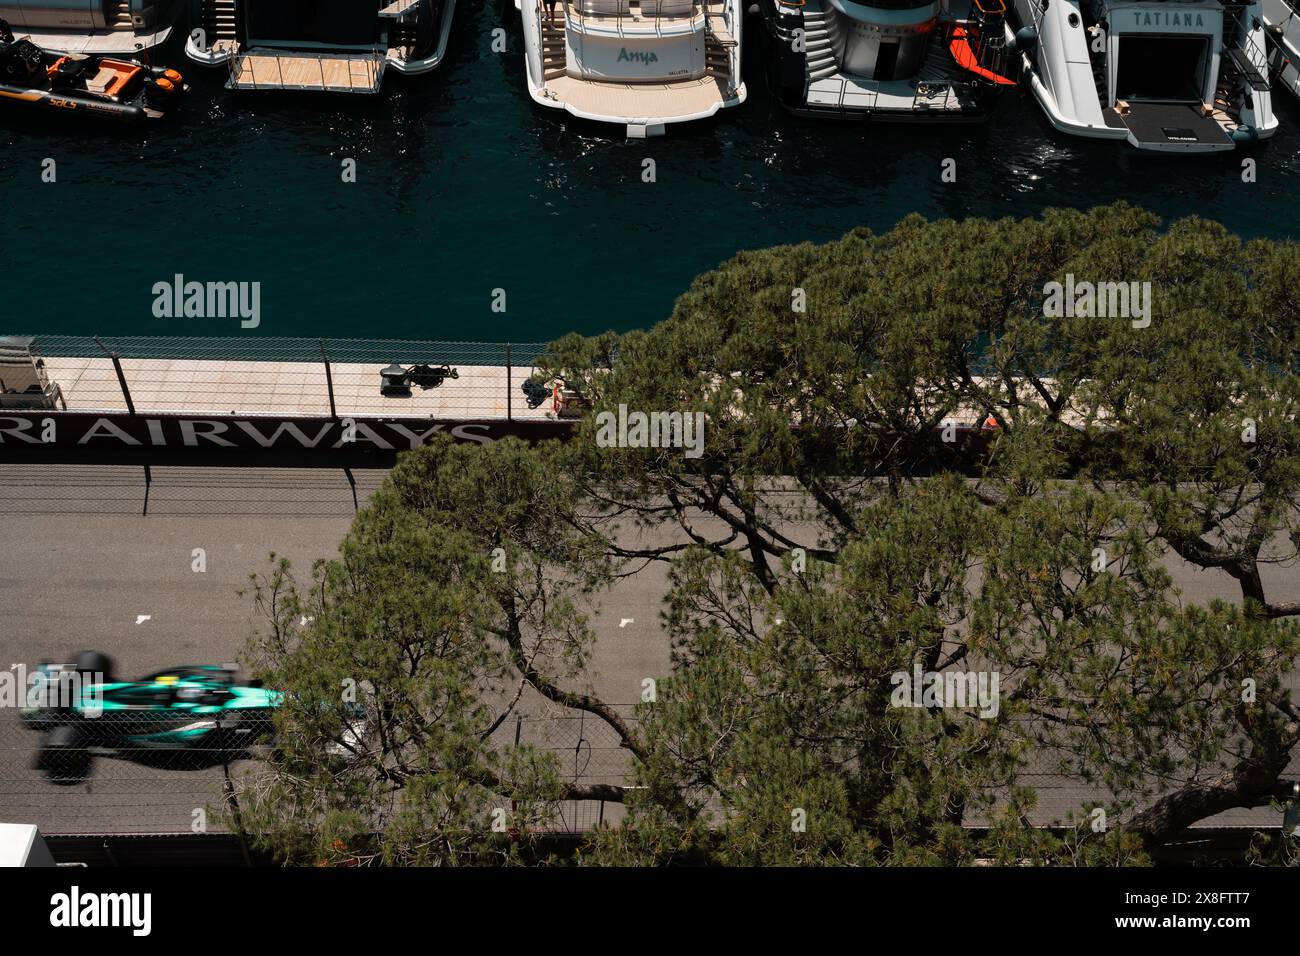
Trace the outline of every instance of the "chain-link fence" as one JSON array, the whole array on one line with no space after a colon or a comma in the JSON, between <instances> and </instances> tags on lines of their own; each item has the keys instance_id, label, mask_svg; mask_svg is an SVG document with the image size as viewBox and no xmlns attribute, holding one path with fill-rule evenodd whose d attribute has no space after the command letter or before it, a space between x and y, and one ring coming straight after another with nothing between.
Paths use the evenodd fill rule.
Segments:
<instances>
[{"instance_id":1,"label":"chain-link fence","mask_svg":"<svg viewBox=\"0 0 1300 956\"><path fill-rule=\"evenodd\" d=\"M25 725L11 708L0 713L0 821L37 824L47 834L174 834L220 830L213 811L222 804L227 779L237 783L270 743L258 734L202 735L199 720L142 730L138 718L100 716L97 731L75 740L66 735L56 739L56 728ZM587 713L567 712L505 720L491 738L498 749L525 743L553 753L563 782L584 785L629 785L632 756L610 725ZM1063 772L1057 759L1040 753L1026 767L1019 782L1036 790L1039 801L1029 820L1037 826L1059 825L1070 818L1086 824L1091 806L1114 807L1115 797L1099 784L1084 782ZM622 820L624 807L615 801L565 799L552 807L556 831L577 833ZM1281 824L1281 814L1267 807L1231 810L1196 825L1223 827L1273 827ZM1297 753L1287 776L1300 776L1300 757ZM621 715L635 728L631 707L619 707ZM967 823L978 826L985 822L974 818ZM187 727L194 740L184 742Z\"/></svg>"},{"instance_id":2,"label":"chain-link fence","mask_svg":"<svg viewBox=\"0 0 1300 956\"><path fill-rule=\"evenodd\" d=\"M536 747L554 754L561 780L567 784L620 786L629 784L631 754L613 728L599 717L579 712L537 717L520 717L501 726L494 737L498 745L511 742ZM557 816L557 829L572 832L589 830L605 823L617 823L623 816L622 805L614 802L591 800L565 800L552 808ZM632 706L614 708L631 727L637 727Z\"/></svg>"},{"instance_id":3,"label":"chain-link fence","mask_svg":"<svg viewBox=\"0 0 1300 956\"><path fill-rule=\"evenodd\" d=\"M172 834L221 830L213 810L221 806L227 779L237 783L270 747L269 728L248 720L226 720L210 727L211 717L148 716L145 712L107 712L74 723L24 720L10 707L0 712L0 821L38 824L46 834ZM612 728L600 719L581 713L572 715L522 716L502 722L491 739L497 747L526 744L554 753L561 779L568 783L619 785L626 783L630 754ZM556 829L578 833L621 818L621 807L600 800L562 801L554 807ZM631 721L631 706L618 709Z\"/></svg>"},{"instance_id":4,"label":"chain-link fence","mask_svg":"<svg viewBox=\"0 0 1300 956\"><path fill-rule=\"evenodd\" d=\"M483 366L514 364L525 366L533 364L546 350L548 344L539 342L507 343L428 340L320 338L255 336L205 337L30 335L32 352L43 357L73 357L115 354L124 359L145 360L159 359L273 362L317 362L323 356L335 363L415 363L436 360L456 365Z\"/></svg>"},{"instance_id":5,"label":"chain-link fence","mask_svg":"<svg viewBox=\"0 0 1300 956\"><path fill-rule=\"evenodd\" d=\"M94 734L80 732L85 726L66 731L67 725L29 723L7 708L0 717L0 818L6 822L33 823L49 834L103 833L160 834L204 832L213 806L220 800L226 765L238 772L243 752L233 746L213 747L195 739L191 746L171 748L150 740L140 721L104 715L82 725L95 724ZM128 740L128 731L135 731L141 739Z\"/></svg>"},{"instance_id":6,"label":"chain-link fence","mask_svg":"<svg viewBox=\"0 0 1300 956\"><path fill-rule=\"evenodd\" d=\"M46 407L70 411L174 414L316 416L377 416L476 419L542 418L550 411L549 392L530 378L548 345L538 342L502 343L405 340L256 337L111 337L41 335L0 338L13 354L30 354L48 387L33 391ZM8 395L3 405L22 408L23 395Z\"/></svg>"}]
</instances>

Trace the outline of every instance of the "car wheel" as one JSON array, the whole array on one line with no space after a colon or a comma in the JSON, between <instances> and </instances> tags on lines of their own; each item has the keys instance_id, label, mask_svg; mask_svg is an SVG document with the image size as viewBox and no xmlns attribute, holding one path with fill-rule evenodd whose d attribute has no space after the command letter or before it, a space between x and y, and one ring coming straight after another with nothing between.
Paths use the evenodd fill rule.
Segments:
<instances>
[{"instance_id":1,"label":"car wheel","mask_svg":"<svg viewBox=\"0 0 1300 956\"><path fill-rule=\"evenodd\" d=\"M56 727L48 733L38 755L37 766L51 783L59 785L75 785L84 782L90 775L92 757L87 748L86 742L75 726L64 725Z\"/></svg>"},{"instance_id":2,"label":"car wheel","mask_svg":"<svg viewBox=\"0 0 1300 956\"><path fill-rule=\"evenodd\" d=\"M95 651L83 651L77 655L74 664L74 670L80 674L89 675L95 675L104 682L111 683L113 668L111 659L105 655Z\"/></svg>"}]
</instances>

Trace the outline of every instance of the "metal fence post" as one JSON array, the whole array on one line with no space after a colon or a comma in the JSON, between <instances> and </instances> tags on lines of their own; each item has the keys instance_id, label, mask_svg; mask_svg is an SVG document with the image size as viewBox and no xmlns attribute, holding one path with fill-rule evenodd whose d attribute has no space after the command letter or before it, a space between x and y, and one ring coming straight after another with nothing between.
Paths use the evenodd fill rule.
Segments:
<instances>
[{"instance_id":1,"label":"metal fence post","mask_svg":"<svg viewBox=\"0 0 1300 956\"><path fill-rule=\"evenodd\" d=\"M111 360L126 404L129 415L134 416L136 413L119 357L116 353L109 350L96 335L93 339L97 344Z\"/></svg>"},{"instance_id":2,"label":"metal fence post","mask_svg":"<svg viewBox=\"0 0 1300 956\"><path fill-rule=\"evenodd\" d=\"M514 739L514 745L516 749L519 748L521 740L523 716L516 713L516 725ZM511 810L512 816L517 810L518 802L513 796L511 799Z\"/></svg>"},{"instance_id":3,"label":"metal fence post","mask_svg":"<svg viewBox=\"0 0 1300 956\"><path fill-rule=\"evenodd\" d=\"M324 344L322 339L318 339L319 347L322 361L325 369L331 417L336 420L338 419L336 408L335 397L333 388L331 364L328 358Z\"/></svg>"},{"instance_id":4,"label":"metal fence post","mask_svg":"<svg viewBox=\"0 0 1300 956\"><path fill-rule=\"evenodd\" d=\"M507 394L507 421L513 421L512 408L513 391L512 388L512 347L508 342L506 345L506 372Z\"/></svg>"}]
</instances>

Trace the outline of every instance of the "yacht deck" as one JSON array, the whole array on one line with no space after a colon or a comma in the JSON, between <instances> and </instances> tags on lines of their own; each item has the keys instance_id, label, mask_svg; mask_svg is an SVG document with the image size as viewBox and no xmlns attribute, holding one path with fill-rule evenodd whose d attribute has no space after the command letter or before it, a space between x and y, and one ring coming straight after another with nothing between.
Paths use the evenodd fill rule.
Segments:
<instances>
[{"instance_id":1,"label":"yacht deck","mask_svg":"<svg viewBox=\"0 0 1300 956\"><path fill-rule=\"evenodd\" d=\"M808 105L855 110L894 111L910 113L939 112L961 112L964 107L971 105L947 84L936 84L924 90L913 87L906 81L878 81L848 74L837 73L811 82L808 87L807 98Z\"/></svg>"},{"instance_id":2,"label":"yacht deck","mask_svg":"<svg viewBox=\"0 0 1300 956\"><path fill-rule=\"evenodd\" d=\"M694 115L705 112L725 102L727 94L722 81L712 76L674 82L634 83L599 82L565 75L549 79L543 93L585 114L637 118L670 119L674 117Z\"/></svg>"},{"instance_id":3,"label":"yacht deck","mask_svg":"<svg viewBox=\"0 0 1300 956\"><path fill-rule=\"evenodd\" d=\"M924 61L914 79L874 80L843 71L809 80L806 99L809 106L856 111L923 114L959 113L975 105L969 97L959 91L957 85L967 77L936 32L931 37Z\"/></svg>"},{"instance_id":4,"label":"yacht deck","mask_svg":"<svg viewBox=\"0 0 1300 956\"><path fill-rule=\"evenodd\" d=\"M622 27L635 21L643 30L658 23L678 24L707 21L710 49L732 47L736 42L724 24L722 0L695 5L664 2L658 7L617 0L590 0L586 14L579 11L575 2L566 10L563 1L556 4L554 23L549 22L543 8L541 21L546 78L539 92L540 99L580 116L635 125L694 119L714 114L738 95L724 78L711 69L702 76L690 79L631 82L592 77L574 77L564 72L563 36L571 17L575 22L585 19L593 23L615 23ZM664 12L657 14L650 12L656 8ZM593 10L594 2L602 4Z\"/></svg>"},{"instance_id":5,"label":"yacht deck","mask_svg":"<svg viewBox=\"0 0 1300 956\"><path fill-rule=\"evenodd\" d=\"M144 50L150 49L165 43L171 34L173 26L167 25L151 31L114 30L90 32L61 33L56 30L39 30L14 29L15 39L27 39L43 49L65 53L96 55L108 55L134 59Z\"/></svg>"}]
</instances>

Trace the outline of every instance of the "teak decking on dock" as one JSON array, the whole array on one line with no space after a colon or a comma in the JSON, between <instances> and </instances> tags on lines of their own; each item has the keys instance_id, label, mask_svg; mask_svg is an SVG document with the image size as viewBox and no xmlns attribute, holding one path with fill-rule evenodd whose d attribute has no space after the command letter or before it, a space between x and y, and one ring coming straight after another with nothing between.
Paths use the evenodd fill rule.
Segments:
<instances>
[{"instance_id":1,"label":"teak decking on dock","mask_svg":"<svg viewBox=\"0 0 1300 956\"><path fill-rule=\"evenodd\" d=\"M728 95L719 79L709 76L686 80L635 83L587 80L565 75L548 80L546 86L559 100L591 114L616 116L666 118L701 113L726 100Z\"/></svg>"}]
</instances>

